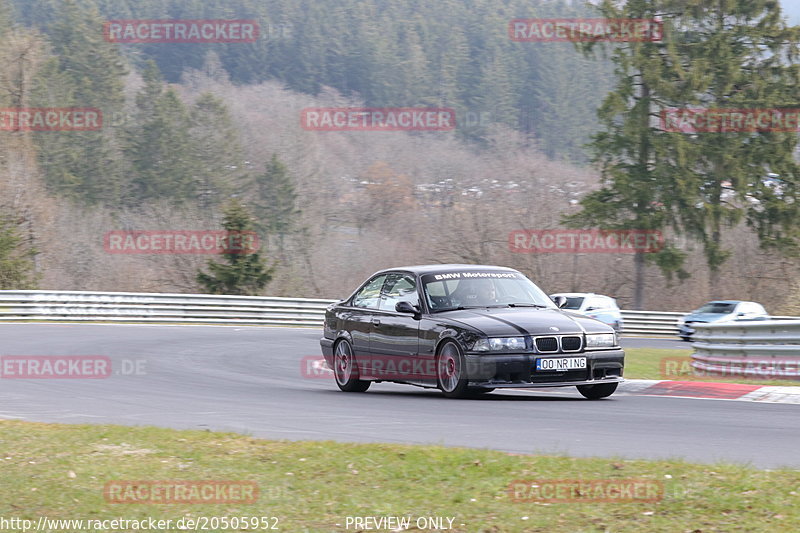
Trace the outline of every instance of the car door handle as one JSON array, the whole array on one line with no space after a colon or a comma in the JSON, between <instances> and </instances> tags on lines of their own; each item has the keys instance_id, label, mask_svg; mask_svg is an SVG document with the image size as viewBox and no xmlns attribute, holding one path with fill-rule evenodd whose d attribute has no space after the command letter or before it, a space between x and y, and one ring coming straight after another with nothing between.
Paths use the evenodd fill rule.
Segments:
<instances>
[{"instance_id":1,"label":"car door handle","mask_svg":"<svg viewBox=\"0 0 800 533\"><path fill-rule=\"evenodd\" d=\"M372 321L373 324L377 326L380 326L381 322L380 319L376 319L375 317Z\"/></svg>"}]
</instances>

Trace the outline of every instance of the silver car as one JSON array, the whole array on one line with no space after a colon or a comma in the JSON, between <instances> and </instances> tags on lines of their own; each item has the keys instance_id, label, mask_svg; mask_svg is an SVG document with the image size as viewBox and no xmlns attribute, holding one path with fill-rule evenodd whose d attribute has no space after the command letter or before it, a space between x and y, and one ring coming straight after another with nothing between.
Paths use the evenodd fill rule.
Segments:
<instances>
[{"instance_id":1,"label":"silver car","mask_svg":"<svg viewBox=\"0 0 800 533\"><path fill-rule=\"evenodd\" d=\"M750 301L720 300L706 303L698 309L686 315L678 320L679 336L685 341L691 341L691 336L695 333L694 324L736 320L765 320L770 318L762 304Z\"/></svg>"},{"instance_id":2,"label":"silver car","mask_svg":"<svg viewBox=\"0 0 800 533\"><path fill-rule=\"evenodd\" d=\"M593 318L613 327L617 333L621 333L624 325L622 315L615 299L611 297L592 293L557 293L549 296L555 301L557 297L563 297L567 300L560 308L574 311L588 317Z\"/></svg>"}]
</instances>

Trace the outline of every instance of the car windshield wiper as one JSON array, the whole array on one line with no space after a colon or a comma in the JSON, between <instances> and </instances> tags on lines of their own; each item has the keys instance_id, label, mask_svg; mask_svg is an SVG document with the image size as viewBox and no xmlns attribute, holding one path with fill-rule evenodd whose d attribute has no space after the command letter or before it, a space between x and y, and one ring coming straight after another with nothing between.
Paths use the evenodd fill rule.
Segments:
<instances>
[{"instance_id":1,"label":"car windshield wiper","mask_svg":"<svg viewBox=\"0 0 800 533\"><path fill-rule=\"evenodd\" d=\"M514 302L516 303L511 303L494 306L489 307L527 307L540 308L544 309L545 308L549 308L549 306L538 304L523 302Z\"/></svg>"},{"instance_id":2,"label":"car windshield wiper","mask_svg":"<svg viewBox=\"0 0 800 533\"><path fill-rule=\"evenodd\" d=\"M433 311L435 313L448 311L474 309L485 308L488 306L457 306L459 307L454 307L442 309L438 309Z\"/></svg>"}]
</instances>

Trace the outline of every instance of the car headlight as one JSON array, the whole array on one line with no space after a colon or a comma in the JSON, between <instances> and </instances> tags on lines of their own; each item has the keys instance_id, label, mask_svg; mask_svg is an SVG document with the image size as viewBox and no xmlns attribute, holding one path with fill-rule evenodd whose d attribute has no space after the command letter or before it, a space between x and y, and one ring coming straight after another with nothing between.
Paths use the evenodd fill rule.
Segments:
<instances>
[{"instance_id":1,"label":"car headlight","mask_svg":"<svg viewBox=\"0 0 800 533\"><path fill-rule=\"evenodd\" d=\"M616 346L616 335L613 333L606 333L602 334L586 334L586 349L599 348L612 347Z\"/></svg>"},{"instance_id":2,"label":"car headlight","mask_svg":"<svg viewBox=\"0 0 800 533\"><path fill-rule=\"evenodd\" d=\"M494 351L524 351L526 347L525 337L505 337L501 338L485 338L477 340L473 346L473 351L483 352Z\"/></svg>"}]
</instances>

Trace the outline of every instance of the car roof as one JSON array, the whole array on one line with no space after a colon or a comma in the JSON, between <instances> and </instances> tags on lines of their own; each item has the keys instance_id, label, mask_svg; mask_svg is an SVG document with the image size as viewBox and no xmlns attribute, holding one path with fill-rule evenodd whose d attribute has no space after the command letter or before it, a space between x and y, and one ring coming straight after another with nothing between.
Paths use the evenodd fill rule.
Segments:
<instances>
[{"instance_id":1,"label":"car roof","mask_svg":"<svg viewBox=\"0 0 800 533\"><path fill-rule=\"evenodd\" d=\"M420 265L397 267L385 269L375 273L378 274L385 272L400 271L412 272L418 274L422 274L453 270L465 270L469 271L492 270L511 272L516 272L516 270L506 267L491 265L452 264L434 264L432 265Z\"/></svg>"}]
</instances>

